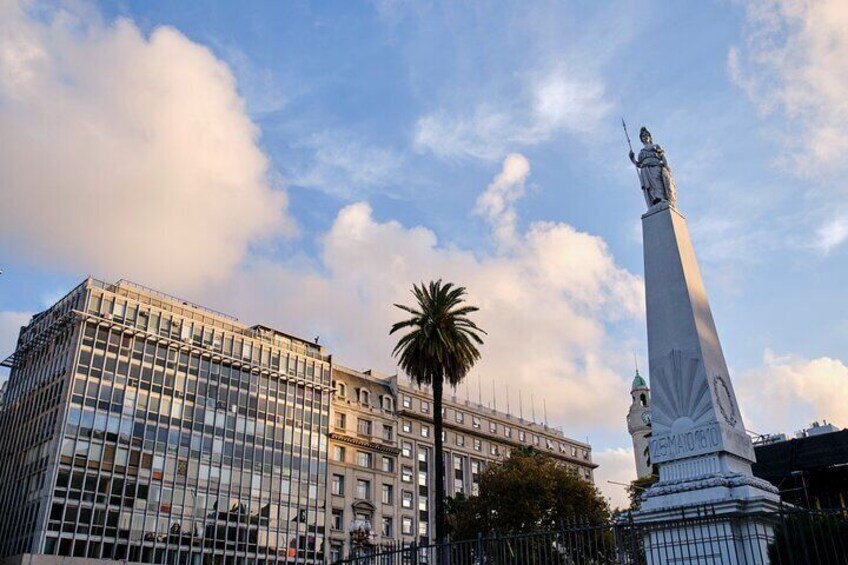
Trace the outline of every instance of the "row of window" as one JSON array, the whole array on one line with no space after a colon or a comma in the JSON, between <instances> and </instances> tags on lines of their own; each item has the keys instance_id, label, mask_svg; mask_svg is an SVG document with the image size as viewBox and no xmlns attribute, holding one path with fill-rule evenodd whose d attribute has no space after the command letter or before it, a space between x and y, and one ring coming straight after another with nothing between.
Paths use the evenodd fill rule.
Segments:
<instances>
[{"instance_id":1,"label":"row of window","mask_svg":"<svg viewBox=\"0 0 848 565\"><path fill-rule=\"evenodd\" d=\"M361 467L370 469L374 468L374 454L366 451L357 450L355 456L355 464ZM342 463L347 462L347 447L339 445L333 445L332 460ZM395 461L393 457L383 455L380 458L380 470L387 473L394 473Z\"/></svg>"},{"instance_id":2,"label":"row of window","mask_svg":"<svg viewBox=\"0 0 848 565\"><path fill-rule=\"evenodd\" d=\"M366 418L357 418L357 422L356 430L359 435L368 436L373 436L374 428L374 422ZM336 411L334 417L334 426L336 430L347 431L347 413ZM381 436L384 441L390 442L394 440L394 428L392 425L383 423Z\"/></svg>"},{"instance_id":3,"label":"row of window","mask_svg":"<svg viewBox=\"0 0 848 565\"><path fill-rule=\"evenodd\" d=\"M561 441L557 441L535 434L530 434L532 445L539 447L544 439L546 449L551 450L558 449L559 453L570 454L574 459L580 456L587 461L590 456L589 450L582 448L578 451L578 447ZM506 425L499 425L493 421L488 421L488 428L490 434L498 434L499 429L503 431L503 436L509 439L513 438L513 427ZM471 419L472 428L482 430L482 418L472 414ZM413 423L408 420L403 420L401 424L404 433L413 433ZM430 426L426 424L420 424L420 435L424 438L430 437ZM457 423L465 423L465 412L454 410L455 419ZM519 442L528 442L525 430L519 428L516 435ZM421 412L430 413L429 401L421 400ZM412 397L404 395L403 400L404 407L412 407ZM457 434L457 445L465 445L464 437ZM443 441L447 440L443 433Z\"/></svg>"},{"instance_id":4,"label":"row of window","mask_svg":"<svg viewBox=\"0 0 848 565\"><path fill-rule=\"evenodd\" d=\"M379 395L378 403L372 405L372 392L365 388L356 388L354 391L355 397L359 404L369 407L379 407L388 412L394 412L394 400L392 396L388 395ZM347 399L347 384L338 380L335 384L336 396L340 399Z\"/></svg>"}]
</instances>

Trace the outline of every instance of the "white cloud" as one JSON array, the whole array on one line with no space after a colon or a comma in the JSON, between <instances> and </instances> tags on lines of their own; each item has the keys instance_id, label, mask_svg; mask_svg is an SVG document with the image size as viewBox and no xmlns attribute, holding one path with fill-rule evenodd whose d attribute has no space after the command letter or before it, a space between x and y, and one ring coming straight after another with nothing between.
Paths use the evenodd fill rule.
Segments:
<instances>
[{"instance_id":1,"label":"white cloud","mask_svg":"<svg viewBox=\"0 0 848 565\"><path fill-rule=\"evenodd\" d=\"M442 158L474 158L484 160L495 160L503 157L510 148L532 146L547 141L560 132L584 134L596 128L609 112L611 105L606 99L603 82L596 78L578 78L575 68L556 67L545 72L535 71L521 81L522 87L517 99L489 100L453 111L441 109L421 117L417 122L413 141L416 149L423 152L430 152Z\"/></svg>"},{"instance_id":2,"label":"white cloud","mask_svg":"<svg viewBox=\"0 0 848 565\"><path fill-rule=\"evenodd\" d=\"M791 433L809 425L812 421L825 419L841 426L848 426L848 405L845 401L848 396L848 367L840 360L827 357L810 359L789 355L780 356L766 349L761 368L741 373L735 380L745 418L746 427L759 433Z\"/></svg>"},{"instance_id":3,"label":"white cloud","mask_svg":"<svg viewBox=\"0 0 848 565\"><path fill-rule=\"evenodd\" d=\"M242 260L250 243L268 235L291 232L292 223L285 213L286 195L268 185L267 160L257 144L259 132L247 116L230 69L203 46L194 43L173 28L159 27L146 36L128 19L105 24L94 9L83 5L30 16L18 2L4 2L0 8L0 178L4 204L0 209L0 235L8 252L20 260L42 265L46 263L111 276L126 276L167 288L188 288L204 280L224 277Z\"/></svg>"},{"instance_id":4,"label":"white cloud","mask_svg":"<svg viewBox=\"0 0 848 565\"><path fill-rule=\"evenodd\" d=\"M483 193L478 197L475 210L477 214L484 216L491 226L494 232L494 236L499 245L510 246L515 243L517 215L513 204L524 195L524 191L526 179L530 172L530 163L523 155L514 153L508 155L504 161L502 172L491 182Z\"/></svg>"},{"instance_id":5,"label":"white cloud","mask_svg":"<svg viewBox=\"0 0 848 565\"><path fill-rule=\"evenodd\" d=\"M764 114L777 113L786 126L781 130L785 137L787 158L796 172L813 177L820 168L844 167L844 157L848 148L848 75L845 71L845 62L848 58L848 5L842 0L819 0L812 2L797 0L760 1L747 4L747 22L744 46L733 48L728 57L729 69L732 77Z\"/></svg>"},{"instance_id":6,"label":"white cloud","mask_svg":"<svg viewBox=\"0 0 848 565\"><path fill-rule=\"evenodd\" d=\"M825 254L829 253L848 239L848 219L844 216L838 216L822 226L817 230L814 245Z\"/></svg>"},{"instance_id":7,"label":"white cloud","mask_svg":"<svg viewBox=\"0 0 848 565\"><path fill-rule=\"evenodd\" d=\"M287 173L291 184L317 188L330 194L346 198L356 197L375 188L381 188L397 182L403 160L401 155L392 150L372 145L354 136L336 131L326 131L310 136L297 145L310 150L309 159L303 166L288 166Z\"/></svg>"},{"instance_id":8,"label":"white cloud","mask_svg":"<svg viewBox=\"0 0 848 565\"><path fill-rule=\"evenodd\" d=\"M355 203L341 210L330 230L323 236L321 255L317 264L304 260L281 263L264 260L251 260L234 279L208 292L204 300L246 318L260 321L306 336L318 335L332 348L338 362L360 368L392 370L390 325L403 314L391 304L411 301L411 284L440 277L468 287L471 302L481 307L477 320L488 332L481 362L471 378L496 381L499 407L505 407L504 388L510 386L514 407L518 388L522 390L527 409L531 393L535 393L539 415L545 398L550 422L566 425L566 433L581 436L598 427L620 431L627 408L629 379L617 370L630 364L630 349L623 349L608 336L608 323L635 321L644 312L641 280L616 264L603 239L576 230L567 224L538 222L514 236L514 245L481 255L441 243L429 228L404 226L397 222L376 220L368 203ZM517 154L506 161L502 172L490 187L522 179L530 166ZM490 386L483 386L488 399Z\"/></svg>"},{"instance_id":9,"label":"white cloud","mask_svg":"<svg viewBox=\"0 0 848 565\"><path fill-rule=\"evenodd\" d=\"M593 452L593 461L599 465L594 474L596 485L610 502L611 507L625 509L629 507L630 502L625 485L636 479L634 456L632 448L612 448Z\"/></svg>"}]
</instances>

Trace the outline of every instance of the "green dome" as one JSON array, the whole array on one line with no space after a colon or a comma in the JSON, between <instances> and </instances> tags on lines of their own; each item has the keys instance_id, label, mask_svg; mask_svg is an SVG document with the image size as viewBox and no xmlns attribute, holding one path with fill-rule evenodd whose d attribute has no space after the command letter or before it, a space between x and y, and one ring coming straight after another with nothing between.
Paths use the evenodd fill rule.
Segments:
<instances>
[{"instance_id":1,"label":"green dome","mask_svg":"<svg viewBox=\"0 0 848 565\"><path fill-rule=\"evenodd\" d=\"M639 373L637 368L636 374L633 380L632 389L643 388L649 388L646 382L643 378Z\"/></svg>"}]
</instances>

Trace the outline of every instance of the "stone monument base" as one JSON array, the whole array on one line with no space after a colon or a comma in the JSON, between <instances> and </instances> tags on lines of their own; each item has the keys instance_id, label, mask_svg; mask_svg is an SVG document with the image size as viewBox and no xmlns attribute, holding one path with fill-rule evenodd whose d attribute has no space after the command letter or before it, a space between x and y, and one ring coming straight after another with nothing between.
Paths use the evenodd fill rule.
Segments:
<instances>
[{"instance_id":1,"label":"stone monument base","mask_svg":"<svg viewBox=\"0 0 848 565\"><path fill-rule=\"evenodd\" d=\"M632 515L633 522L642 528L645 554L648 565L680 564L765 565L769 563L768 546L774 539L775 517L779 507L779 496L771 484L746 474L730 472L675 479L661 480L643 494L641 510Z\"/></svg>"}]
</instances>

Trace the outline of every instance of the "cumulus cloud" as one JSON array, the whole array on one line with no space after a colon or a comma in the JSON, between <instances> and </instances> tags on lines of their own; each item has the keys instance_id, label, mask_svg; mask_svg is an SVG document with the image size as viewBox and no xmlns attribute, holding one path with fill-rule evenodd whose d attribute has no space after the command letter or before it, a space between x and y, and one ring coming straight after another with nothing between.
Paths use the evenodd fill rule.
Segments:
<instances>
[{"instance_id":1,"label":"cumulus cloud","mask_svg":"<svg viewBox=\"0 0 848 565\"><path fill-rule=\"evenodd\" d=\"M848 148L848 77L844 70L848 56L848 5L842 0L821 0L813 2L797 0L760 0L747 5L747 22L744 46L732 48L727 63L732 77L764 114L776 114L785 124L783 131L787 144L786 153L797 171L807 174L817 170L817 166L827 168L844 167L844 156Z\"/></svg>"},{"instance_id":2,"label":"cumulus cloud","mask_svg":"<svg viewBox=\"0 0 848 565\"><path fill-rule=\"evenodd\" d=\"M535 393L539 415L545 397L550 421L566 425L566 432L581 436L593 429L621 430L628 403L628 379L617 370L630 364L630 349L624 350L609 337L608 324L633 323L643 313L642 280L617 265L603 240L562 223L537 222L514 234L514 245L481 255L439 242L435 233L424 227L407 227L395 221L378 221L367 203L359 202L343 208L322 240L320 258L314 262L303 259L283 263L257 259L249 262L234 280L208 292L209 301L244 316L304 335L318 335L332 348L338 362L356 367L392 371L390 325L404 314L391 304L411 302L411 284L440 277L469 288L469 301L481 307L477 320L488 332L482 360L471 379L495 380L499 407L505 407L504 390L509 385L514 412L518 388L522 390L528 416L530 393ZM512 155L505 161L502 170L485 192L481 209L498 219L511 207L516 183L525 178L530 166L521 155ZM491 239L499 237L496 223Z\"/></svg>"},{"instance_id":3,"label":"cumulus cloud","mask_svg":"<svg viewBox=\"0 0 848 565\"><path fill-rule=\"evenodd\" d=\"M611 507L624 509L629 507L630 502L625 485L636 479L634 456L631 446L627 448L613 448L596 451L593 455L593 461L600 466L594 472L595 483L605 497L609 500Z\"/></svg>"},{"instance_id":4,"label":"cumulus cloud","mask_svg":"<svg viewBox=\"0 0 848 565\"><path fill-rule=\"evenodd\" d=\"M286 215L286 194L268 185L268 161L258 145L259 131L247 116L230 69L204 47L193 42L173 28L159 27L146 36L128 19L105 24L93 8L62 8L32 16L23 3L5 2L0 5L0 178L4 204L0 209L0 235L8 252L22 261L71 267L76 271L137 278L167 288L188 288L204 280L224 277L242 260L250 243L265 236L291 232L292 222Z\"/></svg>"},{"instance_id":5,"label":"cumulus cloud","mask_svg":"<svg viewBox=\"0 0 848 565\"><path fill-rule=\"evenodd\" d=\"M513 204L524 195L525 182L530 172L530 163L522 154L508 154L503 164L502 172L491 182L483 193L478 197L475 212L485 218L493 228L495 238L500 245L507 246L515 244L517 215Z\"/></svg>"},{"instance_id":6,"label":"cumulus cloud","mask_svg":"<svg viewBox=\"0 0 848 565\"><path fill-rule=\"evenodd\" d=\"M740 406L744 408L746 427L759 433L791 433L808 425L813 421L825 419L841 426L848 426L848 406L845 401L848 396L848 367L840 360L827 357L812 359L789 355L778 355L767 349L763 357L763 367L739 374L735 383L740 396Z\"/></svg>"},{"instance_id":7,"label":"cumulus cloud","mask_svg":"<svg viewBox=\"0 0 848 565\"><path fill-rule=\"evenodd\" d=\"M560 132L583 134L593 131L609 112L611 105L606 99L604 85L598 78L578 78L573 68L555 68L544 73L536 72L525 79L517 100L487 101L453 111L439 109L422 117L417 121L413 141L415 148L422 152L430 152L442 158L474 158L484 160L495 160L503 157L510 147L532 146L547 141Z\"/></svg>"}]
</instances>

